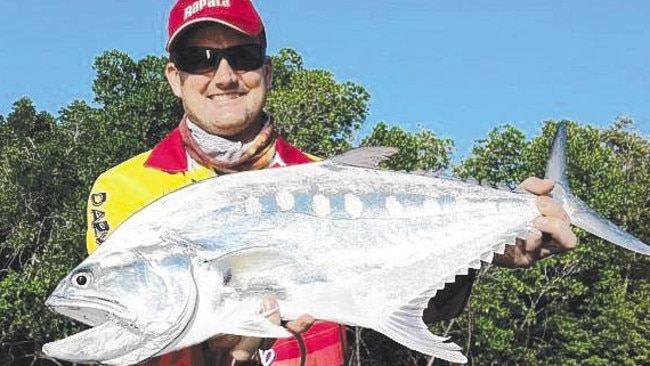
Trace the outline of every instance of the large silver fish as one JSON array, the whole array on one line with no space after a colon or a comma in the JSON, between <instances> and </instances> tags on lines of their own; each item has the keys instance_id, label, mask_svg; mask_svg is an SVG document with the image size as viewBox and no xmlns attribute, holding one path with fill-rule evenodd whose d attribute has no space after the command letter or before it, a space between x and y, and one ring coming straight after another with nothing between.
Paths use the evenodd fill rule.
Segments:
<instances>
[{"instance_id":1,"label":"large silver fish","mask_svg":"<svg viewBox=\"0 0 650 366\"><path fill-rule=\"evenodd\" d=\"M204 341L220 333L262 337L290 337L286 330L269 322L259 311L261 300L267 294L277 295L284 320L307 312L318 319L371 328L412 349L453 362L467 362L458 345L430 333L420 317L430 298L457 276L479 266L532 229L532 221L539 216L534 195L494 189L453 180L368 168L368 151L382 155L386 151L371 149L316 163L225 176L196 183L157 200L125 221L96 252L87 258L62 281L46 302L51 309L94 327L43 347L46 355L75 362L98 362L106 364L131 364ZM648 255L650 247L611 224L570 194L564 173L566 126L560 123L554 142L547 176L558 180L552 196L562 204L573 224L621 246Z\"/></svg>"}]
</instances>

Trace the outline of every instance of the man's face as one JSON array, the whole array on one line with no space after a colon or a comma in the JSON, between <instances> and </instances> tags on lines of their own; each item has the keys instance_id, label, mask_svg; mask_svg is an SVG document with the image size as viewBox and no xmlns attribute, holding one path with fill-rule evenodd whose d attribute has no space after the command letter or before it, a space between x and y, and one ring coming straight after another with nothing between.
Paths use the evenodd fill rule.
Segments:
<instances>
[{"instance_id":1,"label":"man's face","mask_svg":"<svg viewBox=\"0 0 650 366\"><path fill-rule=\"evenodd\" d=\"M191 120L207 132L234 140L246 142L254 138L262 125L261 114L272 79L272 71L270 60L266 61L262 67L251 71L240 71L233 69L224 57L220 62L217 70L199 74L195 74L182 71L173 63L169 63L166 68L166 75L174 94L182 99L184 108ZM187 32L191 32L178 41L177 48L195 47L226 48L243 44L260 43L260 39L247 36L228 27L213 23L205 23Z\"/></svg>"}]
</instances>

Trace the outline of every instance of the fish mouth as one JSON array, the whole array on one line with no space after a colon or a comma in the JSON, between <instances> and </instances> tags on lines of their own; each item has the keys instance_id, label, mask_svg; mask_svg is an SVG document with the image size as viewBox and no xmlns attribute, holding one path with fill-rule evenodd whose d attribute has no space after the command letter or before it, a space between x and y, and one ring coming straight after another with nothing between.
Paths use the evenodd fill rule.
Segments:
<instances>
[{"instance_id":1,"label":"fish mouth","mask_svg":"<svg viewBox=\"0 0 650 366\"><path fill-rule=\"evenodd\" d=\"M91 326L91 328L56 341L43 345L43 352L50 357L77 363L91 363L100 362L104 364L133 364L151 356L151 350L143 346L148 343L148 335L135 325L136 316L118 302L98 297L62 297L54 295L49 297L45 304L56 312Z\"/></svg>"},{"instance_id":2,"label":"fish mouth","mask_svg":"<svg viewBox=\"0 0 650 366\"><path fill-rule=\"evenodd\" d=\"M142 349L147 340L143 335L121 325L108 321L102 324L57 341L51 342L43 345L42 351L49 357L66 360L77 363L93 363L98 362L115 365L122 364L132 364L151 356L146 348Z\"/></svg>"},{"instance_id":3,"label":"fish mouth","mask_svg":"<svg viewBox=\"0 0 650 366\"><path fill-rule=\"evenodd\" d=\"M124 306L117 302L99 297L89 297L79 298L61 297L54 295L48 298L44 304L56 312L88 325L93 326L97 326L105 323L109 320L118 323L132 324L136 321L137 317Z\"/></svg>"}]
</instances>

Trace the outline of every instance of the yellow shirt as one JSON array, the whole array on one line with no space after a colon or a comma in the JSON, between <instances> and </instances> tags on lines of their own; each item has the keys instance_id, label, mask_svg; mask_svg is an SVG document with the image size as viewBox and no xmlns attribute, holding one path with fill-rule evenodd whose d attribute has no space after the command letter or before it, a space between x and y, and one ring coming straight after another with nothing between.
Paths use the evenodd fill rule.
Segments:
<instances>
[{"instance_id":1,"label":"yellow shirt","mask_svg":"<svg viewBox=\"0 0 650 366\"><path fill-rule=\"evenodd\" d=\"M114 230L118 226L135 212L168 193L197 181L216 176L216 172L201 166L189 171L169 172L146 166L146 162L150 156L151 150L132 158L110 169L99 176L92 188L87 207L88 228L86 238L88 254L94 252L108 237Z\"/></svg>"}]
</instances>

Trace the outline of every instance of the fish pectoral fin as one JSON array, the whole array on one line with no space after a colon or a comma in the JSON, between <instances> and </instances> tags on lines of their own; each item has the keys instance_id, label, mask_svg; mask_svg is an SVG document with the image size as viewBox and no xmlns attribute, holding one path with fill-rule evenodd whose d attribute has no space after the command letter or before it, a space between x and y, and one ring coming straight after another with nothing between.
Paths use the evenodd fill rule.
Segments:
<instances>
[{"instance_id":1,"label":"fish pectoral fin","mask_svg":"<svg viewBox=\"0 0 650 366\"><path fill-rule=\"evenodd\" d=\"M359 147L328 159L327 160L335 163L349 165L366 168L376 169L381 162L386 160L397 153L398 153L399 149L392 147Z\"/></svg>"},{"instance_id":2,"label":"fish pectoral fin","mask_svg":"<svg viewBox=\"0 0 650 366\"><path fill-rule=\"evenodd\" d=\"M467 358L462 354L461 349L457 344L450 342L446 342L448 338L437 336L430 332L422 319L422 308L418 306L406 305L391 314L389 318L377 325L372 326L373 329L382 333L405 346L423 353L455 363L467 363Z\"/></svg>"},{"instance_id":3,"label":"fish pectoral fin","mask_svg":"<svg viewBox=\"0 0 650 366\"><path fill-rule=\"evenodd\" d=\"M250 276L260 272L277 271L281 268L288 266L295 265L295 261L291 257L276 249L260 247L252 247L226 254L208 261L212 265L216 266L222 273L226 273L234 278L239 277L243 275Z\"/></svg>"}]
</instances>

